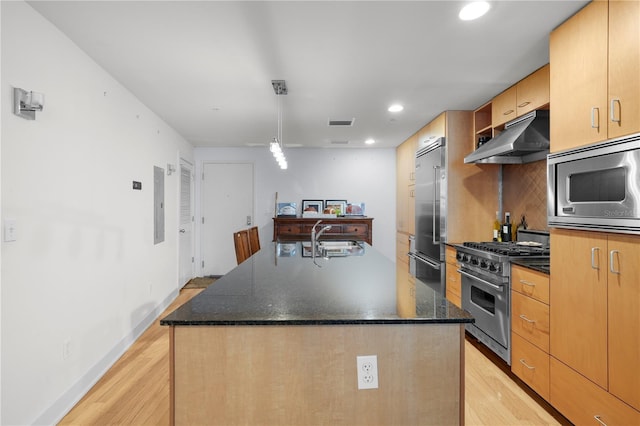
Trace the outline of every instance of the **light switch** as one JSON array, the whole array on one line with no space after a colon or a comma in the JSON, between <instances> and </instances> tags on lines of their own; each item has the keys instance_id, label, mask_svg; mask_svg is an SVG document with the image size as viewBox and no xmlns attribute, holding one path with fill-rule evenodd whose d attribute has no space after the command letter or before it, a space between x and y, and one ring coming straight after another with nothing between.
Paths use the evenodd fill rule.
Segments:
<instances>
[{"instance_id":1,"label":"light switch","mask_svg":"<svg viewBox=\"0 0 640 426\"><path fill-rule=\"evenodd\" d=\"M9 242L16 241L17 239L17 224L15 219L5 219L4 222L4 240L5 242Z\"/></svg>"}]
</instances>

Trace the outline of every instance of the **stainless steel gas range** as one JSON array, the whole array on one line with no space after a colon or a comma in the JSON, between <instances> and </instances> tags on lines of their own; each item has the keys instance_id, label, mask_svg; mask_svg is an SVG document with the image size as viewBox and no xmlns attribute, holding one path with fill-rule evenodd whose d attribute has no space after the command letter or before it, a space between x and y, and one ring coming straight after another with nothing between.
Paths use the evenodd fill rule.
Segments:
<instances>
[{"instance_id":1,"label":"stainless steel gas range","mask_svg":"<svg viewBox=\"0 0 640 426\"><path fill-rule=\"evenodd\" d=\"M456 256L462 278L461 285L461 307L475 317L475 324L466 324L466 330L511 365L511 346L510 325L511 307L510 294L511 260L522 258L549 259L549 233L541 231L520 231L518 235L519 242L466 242L461 245L456 245Z\"/></svg>"}]
</instances>

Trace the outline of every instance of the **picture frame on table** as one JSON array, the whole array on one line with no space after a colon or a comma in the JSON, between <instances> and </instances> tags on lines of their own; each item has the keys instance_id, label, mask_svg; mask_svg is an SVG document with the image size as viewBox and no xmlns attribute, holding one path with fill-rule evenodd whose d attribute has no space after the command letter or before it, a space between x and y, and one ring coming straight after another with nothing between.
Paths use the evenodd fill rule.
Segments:
<instances>
[{"instance_id":1,"label":"picture frame on table","mask_svg":"<svg viewBox=\"0 0 640 426\"><path fill-rule=\"evenodd\" d=\"M291 218L293 217L297 217L297 203L293 202L290 202L286 203L278 203L277 206L277 217L287 217Z\"/></svg>"},{"instance_id":2,"label":"picture frame on table","mask_svg":"<svg viewBox=\"0 0 640 426\"><path fill-rule=\"evenodd\" d=\"M324 209L324 204L323 200L302 200L302 213L309 212L314 212L315 210L315 213L322 214Z\"/></svg>"},{"instance_id":3,"label":"picture frame on table","mask_svg":"<svg viewBox=\"0 0 640 426\"><path fill-rule=\"evenodd\" d=\"M337 216L344 216L346 211L347 201L345 200L334 200L328 199L330 200L325 200L325 209L327 209L332 208Z\"/></svg>"},{"instance_id":4,"label":"picture frame on table","mask_svg":"<svg viewBox=\"0 0 640 426\"><path fill-rule=\"evenodd\" d=\"M348 216L365 216L365 203L348 203L346 208L346 212L345 215Z\"/></svg>"}]
</instances>

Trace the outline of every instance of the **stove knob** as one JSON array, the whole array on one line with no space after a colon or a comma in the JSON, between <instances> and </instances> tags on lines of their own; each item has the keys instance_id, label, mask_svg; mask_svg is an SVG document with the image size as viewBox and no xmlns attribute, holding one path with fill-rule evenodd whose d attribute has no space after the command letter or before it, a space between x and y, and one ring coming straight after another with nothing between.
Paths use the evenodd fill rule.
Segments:
<instances>
[{"instance_id":1,"label":"stove knob","mask_svg":"<svg viewBox=\"0 0 640 426\"><path fill-rule=\"evenodd\" d=\"M479 262L477 258L473 257L472 259L471 257L471 264L476 265L480 264L479 263Z\"/></svg>"},{"instance_id":2,"label":"stove knob","mask_svg":"<svg viewBox=\"0 0 640 426\"><path fill-rule=\"evenodd\" d=\"M479 266L484 269L488 269L486 268L490 265L489 264L486 260L481 260Z\"/></svg>"},{"instance_id":3,"label":"stove knob","mask_svg":"<svg viewBox=\"0 0 640 426\"><path fill-rule=\"evenodd\" d=\"M456 255L456 260L460 261L463 260L464 257L462 253L461 252L457 252Z\"/></svg>"},{"instance_id":4,"label":"stove knob","mask_svg":"<svg viewBox=\"0 0 640 426\"><path fill-rule=\"evenodd\" d=\"M489 270L493 272L496 272L497 270L497 265L494 263L490 263L489 266Z\"/></svg>"}]
</instances>

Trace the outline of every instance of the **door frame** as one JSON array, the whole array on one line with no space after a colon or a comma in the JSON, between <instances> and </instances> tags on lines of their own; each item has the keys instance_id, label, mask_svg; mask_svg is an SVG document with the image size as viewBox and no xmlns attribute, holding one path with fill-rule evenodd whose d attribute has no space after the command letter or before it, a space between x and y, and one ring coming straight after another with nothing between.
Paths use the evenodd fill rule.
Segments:
<instances>
[{"instance_id":1,"label":"door frame","mask_svg":"<svg viewBox=\"0 0 640 426\"><path fill-rule=\"evenodd\" d=\"M252 220L253 226L257 226L256 209L256 162L250 159L244 160L224 160L205 159L197 161L196 165L194 179L197 196L195 200L195 219L194 221L195 235L194 241L195 245L195 275L199 277L203 270L202 264L203 258L202 248L203 218L203 211L202 211L204 192L204 173L205 165L214 164L250 164L253 170L252 191Z\"/></svg>"},{"instance_id":2,"label":"door frame","mask_svg":"<svg viewBox=\"0 0 640 426\"><path fill-rule=\"evenodd\" d=\"M189 248L190 252L190 256L193 260L191 263L191 278L196 277L195 252L196 229L195 224L195 167L192 161L180 156L177 174L181 177L181 170L184 165L189 168L191 173L190 190L191 231L191 243ZM182 190L181 185L181 181L179 178L178 185L177 220L177 258L178 266L177 271L178 275L177 282L178 290L187 283L181 283L180 264L181 266L180 237L179 231L181 224L180 225L181 202L181 194Z\"/></svg>"}]
</instances>

